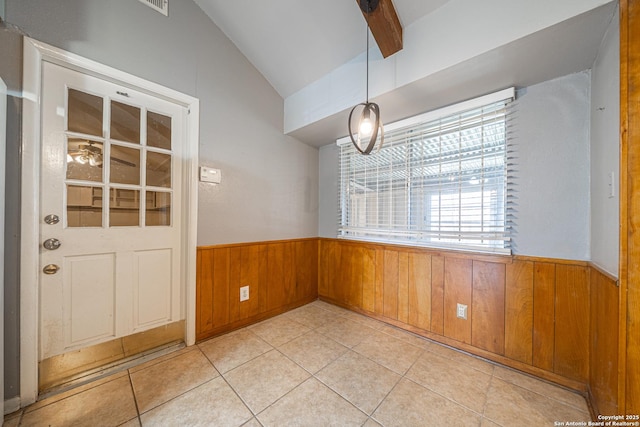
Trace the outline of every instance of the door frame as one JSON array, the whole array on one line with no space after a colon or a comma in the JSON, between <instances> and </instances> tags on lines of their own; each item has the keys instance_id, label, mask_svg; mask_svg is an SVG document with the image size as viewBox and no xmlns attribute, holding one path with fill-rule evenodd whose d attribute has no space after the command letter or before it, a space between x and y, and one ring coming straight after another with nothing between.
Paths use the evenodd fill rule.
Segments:
<instances>
[{"instance_id":1,"label":"door frame","mask_svg":"<svg viewBox=\"0 0 640 427\"><path fill-rule=\"evenodd\" d=\"M30 38L24 37L23 96L21 199L22 218L21 223L20 309L20 407L36 402L38 394L39 313L39 277L40 177L42 70L44 62L49 62L138 91L143 92L186 108L185 129L182 200L183 218L181 243L182 253L181 259L183 287L182 294L182 309L185 316L185 343L192 346L195 342L197 211L197 179L199 128L199 99L190 96Z\"/></svg>"},{"instance_id":2,"label":"door frame","mask_svg":"<svg viewBox=\"0 0 640 427\"><path fill-rule=\"evenodd\" d=\"M4 245L5 229L5 185L6 143L7 102L7 87L4 81L0 77L0 171L4 171L0 176L0 385L3 389L0 389L0 423L4 423L4 291L5 287L4 280L4 259L5 249Z\"/></svg>"}]
</instances>

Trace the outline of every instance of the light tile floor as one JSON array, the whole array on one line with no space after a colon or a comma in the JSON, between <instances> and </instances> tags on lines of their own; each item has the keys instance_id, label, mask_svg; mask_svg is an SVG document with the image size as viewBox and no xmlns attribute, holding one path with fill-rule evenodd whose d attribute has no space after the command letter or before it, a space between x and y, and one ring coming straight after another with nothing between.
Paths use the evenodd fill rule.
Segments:
<instances>
[{"instance_id":1,"label":"light tile floor","mask_svg":"<svg viewBox=\"0 0 640 427\"><path fill-rule=\"evenodd\" d=\"M291 426L505 426L518 425L553 426L555 421L589 421L589 414L585 400L577 394L517 372L453 350L383 323L319 301L238 331L200 343L92 383L46 399L8 417L3 426Z\"/></svg>"}]
</instances>

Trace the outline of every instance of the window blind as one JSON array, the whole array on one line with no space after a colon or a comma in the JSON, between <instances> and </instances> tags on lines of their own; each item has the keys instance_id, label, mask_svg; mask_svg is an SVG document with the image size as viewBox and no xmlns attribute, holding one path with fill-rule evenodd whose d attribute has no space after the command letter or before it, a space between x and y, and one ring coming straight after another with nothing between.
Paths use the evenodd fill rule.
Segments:
<instances>
[{"instance_id":1,"label":"window blind","mask_svg":"<svg viewBox=\"0 0 640 427\"><path fill-rule=\"evenodd\" d=\"M359 154L348 140L338 140L339 154L340 193L338 237L465 250L505 253L510 253L509 177L508 150L509 107L515 91L511 89L392 124L386 128L384 145L378 153L366 156Z\"/></svg>"}]
</instances>

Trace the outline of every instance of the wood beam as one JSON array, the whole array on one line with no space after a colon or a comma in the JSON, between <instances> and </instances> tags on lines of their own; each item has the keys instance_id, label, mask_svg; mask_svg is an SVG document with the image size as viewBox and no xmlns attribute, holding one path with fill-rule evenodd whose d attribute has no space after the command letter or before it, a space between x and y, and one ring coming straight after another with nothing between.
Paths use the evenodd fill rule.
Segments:
<instances>
[{"instance_id":1,"label":"wood beam","mask_svg":"<svg viewBox=\"0 0 640 427\"><path fill-rule=\"evenodd\" d=\"M388 57L399 51L403 48L403 30L393 4L392 0L379 0L379 4L375 10L369 14L368 19L366 13L363 12L363 16L368 23L375 40L384 58ZM359 6L361 0L356 0Z\"/></svg>"}]
</instances>

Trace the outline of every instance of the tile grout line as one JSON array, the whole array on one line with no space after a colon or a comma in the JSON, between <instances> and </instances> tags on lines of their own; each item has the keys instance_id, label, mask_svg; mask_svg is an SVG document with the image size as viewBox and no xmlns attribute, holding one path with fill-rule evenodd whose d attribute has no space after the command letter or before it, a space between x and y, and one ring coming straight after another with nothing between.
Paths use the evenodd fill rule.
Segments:
<instances>
[{"instance_id":1,"label":"tile grout line","mask_svg":"<svg viewBox=\"0 0 640 427\"><path fill-rule=\"evenodd\" d=\"M489 396L493 383L495 376L495 366L493 366L491 374L491 377L485 395L481 416L483 418L485 418L485 414L487 406L489 400Z\"/></svg>"},{"instance_id":2,"label":"tile grout line","mask_svg":"<svg viewBox=\"0 0 640 427\"><path fill-rule=\"evenodd\" d=\"M252 416L250 419L245 421L242 425L243 425L251 421L251 418L256 419L257 423L258 422L262 427L263 425L258 418L257 414L253 411L246 401L241 397L237 391L229 382L225 376L221 373L220 376L222 378L225 383L238 398L249 412Z\"/></svg>"},{"instance_id":3,"label":"tile grout line","mask_svg":"<svg viewBox=\"0 0 640 427\"><path fill-rule=\"evenodd\" d=\"M138 400L136 396L135 390L133 386L133 381L131 377L131 373L129 368L127 371L127 375L129 380L129 384L132 394L136 410L138 422L140 426L142 426L141 415L138 403Z\"/></svg>"},{"instance_id":4,"label":"tile grout line","mask_svg":"<svg viewBox=\"0 0 640 427\"><path fill-rule=\"evenodd\" d=\"M242 403L252 416L251 418L255 419L262 427L262 423L258 420L257 416L253 411L246 401L241 397L233 386L229 383L227 379L221 371L216 368L215 364L209 358L200 347L198 343L196 345L198 349L205 358L213 367L219 375L219 376ZM259 357L267 353L268 351L264 353L251 359L254 360ZM249 331L259 339L262 339L251 331ZM235 368L228 370L226 373L230 372L237 368L236 366ZM252 420L250 419L245 421L242 425L246 424L248 422ZM248 361L238 366L239 367L249 362Z\"/></svg>"},{"instance_id":5,"label":"tile grout line","mask_svg":"<svg viewBox=\"0 0 640 427\"><path fill-rule=\"evenodd\" d=\"M483 406L483 411L482 418L489 420L493 423L497 424L498 425L503 426L503 424L491 418L485 416L486 409L488 402L489 393L487 393L487 394L484 407ZM492 377L490 381L489 388L490 390L493 385L493 381L498 377L495 377L495 368L494 370L494 374L492 374Z\"/></svg>"}]
</instances>

